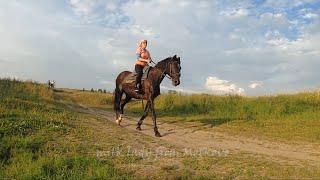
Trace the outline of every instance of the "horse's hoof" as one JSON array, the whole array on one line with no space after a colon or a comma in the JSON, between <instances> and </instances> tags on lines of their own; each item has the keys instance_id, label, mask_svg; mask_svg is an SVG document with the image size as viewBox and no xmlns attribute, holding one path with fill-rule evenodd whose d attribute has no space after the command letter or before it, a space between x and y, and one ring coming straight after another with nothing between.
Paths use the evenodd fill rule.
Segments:
<instances>
[{"instance_id":1,"label":"horse's hoof","mask_svg":"<svg viewBox=\"0 0 320 180\"><path fill-rule=\"evenodd\" d=\"M141 131L142 130L140 126L136 128L136 130Z\"/></svg>"},{"instance_id":2,"label":"horse's hoof","mask_svg":"<svg viewBox=\"0 0 320 180\"><path fill-rule=\"evenodd\" d=\"M116 122L120 127L121 120L117 119Z\"/></svg>"},{"instance_id":3,"label":"horse's hoof","mask_svg":"<svg viewBox=\"0 0 320 180\"><path fill-rule=\"evenodd\" d=\"M157 137L162 137L160 133L158 132L156 132L155 135Z\"/></svg>"}]
</instances>

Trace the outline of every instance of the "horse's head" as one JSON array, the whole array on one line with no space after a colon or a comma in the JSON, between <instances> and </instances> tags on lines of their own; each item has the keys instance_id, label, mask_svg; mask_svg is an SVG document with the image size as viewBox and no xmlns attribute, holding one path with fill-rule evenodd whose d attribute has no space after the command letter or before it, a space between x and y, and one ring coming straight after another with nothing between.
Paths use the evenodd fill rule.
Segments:
<instances>
[{"instance_id":1,"label":"horse's head","mask_svg":"<svg viewBox=\"0 0 320 180\"><path fill-rule=\"evenodd\" d=\"M181 70L180 61L180 57L177 57L175 54L170 60L168 66L168 71L167 73L170 77L172 81L172 83L174 86L178 86L180 83Z\"/></svg>"}]
</instances>

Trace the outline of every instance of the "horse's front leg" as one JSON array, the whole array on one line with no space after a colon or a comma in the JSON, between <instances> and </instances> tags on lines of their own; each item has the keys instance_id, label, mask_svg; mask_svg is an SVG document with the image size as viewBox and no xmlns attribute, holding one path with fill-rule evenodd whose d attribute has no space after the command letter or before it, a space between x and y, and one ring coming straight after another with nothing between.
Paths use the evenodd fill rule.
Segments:
<instances>
[{"instance_id":1,"label":"horse's front leg","mask_svg":"<svg viewBox=\"0 0 320 180\"><path fill-rule=\"evenodd\" d=\"M161 137L161 135L158 130L156 120L156 115L154 107L154 100L152 100L154 99L150 100L150 108L152 113L152 117L154 126L154 132L156 137Z\"/></svg>"},{"instance_id":2,"label":"horse's front leg","mask_svg":"<svg viewBox=\"0 0 320 180\"><path fill-rule=\"evenodd\" d=\"M143 121L148 115L149 110L150 106L150 101L147 101L147 103L145 107L144 112L142 116L138 122L137 124L137 128L136 129L141 131L141 126L143 122Z\"/></svg>"},{"instance_id":3,"label":"horse's front leg","mask_svg":"<svg viewBox=\"0 0 320 180\"><path fill-rule=\"evenodd\" d=\"M120 105L120 116L118 113L117 120L116 121L119 126L121 122L123 117L124 112L124 108L127 103L131 100L131 96L130 98L127 94L124 100Z\"/></svg>"}]
</instances>

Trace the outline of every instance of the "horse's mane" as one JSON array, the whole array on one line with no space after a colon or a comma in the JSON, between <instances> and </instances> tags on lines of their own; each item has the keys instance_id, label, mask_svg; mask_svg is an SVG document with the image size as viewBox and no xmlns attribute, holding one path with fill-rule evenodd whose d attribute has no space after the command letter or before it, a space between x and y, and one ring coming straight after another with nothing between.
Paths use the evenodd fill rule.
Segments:
<instances>
[{"instance_id":1,"label":"horse's mane","mask_svg":"<svg viewBox=\"0 0 320 180\"><path fill-rule=\"evenodd\" d=\"M165 69L167 64L172 58L170 57L167 58L158 62L155 66L156 68Z\"/></svg>"}]
</instances>

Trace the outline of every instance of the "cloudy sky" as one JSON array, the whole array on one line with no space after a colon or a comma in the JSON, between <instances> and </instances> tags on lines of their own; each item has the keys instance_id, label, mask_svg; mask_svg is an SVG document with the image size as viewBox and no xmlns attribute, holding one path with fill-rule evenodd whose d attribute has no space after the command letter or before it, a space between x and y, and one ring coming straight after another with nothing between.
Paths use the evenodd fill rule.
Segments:
<instances>
[{"instance_id":1,"label":"cloudy sky","mask_svg":"<svg viewBox=\"0 0 320 180\"><path fill-rule=\"evenodd\" d=\"M0 0L0 77L16 77L22 79L31 79L41 82L45 82L49 79L55 79L58 87L83 88L103 88L111 91L114 87L114 80L119 72L133 69L135 60L135 51L137 43L140 39L149 39L148 47L154 60L158 61L175 54L181 57L182 65L182 84L177 87L172 87L168 79L164 80L162 88L166 90L171 89L192 93L212 93L216 94L235 93L246 95L266 95L318 89L320 84L320 1L315 0L174 0L72 0Z\"/></svg>"}]
</instances>

